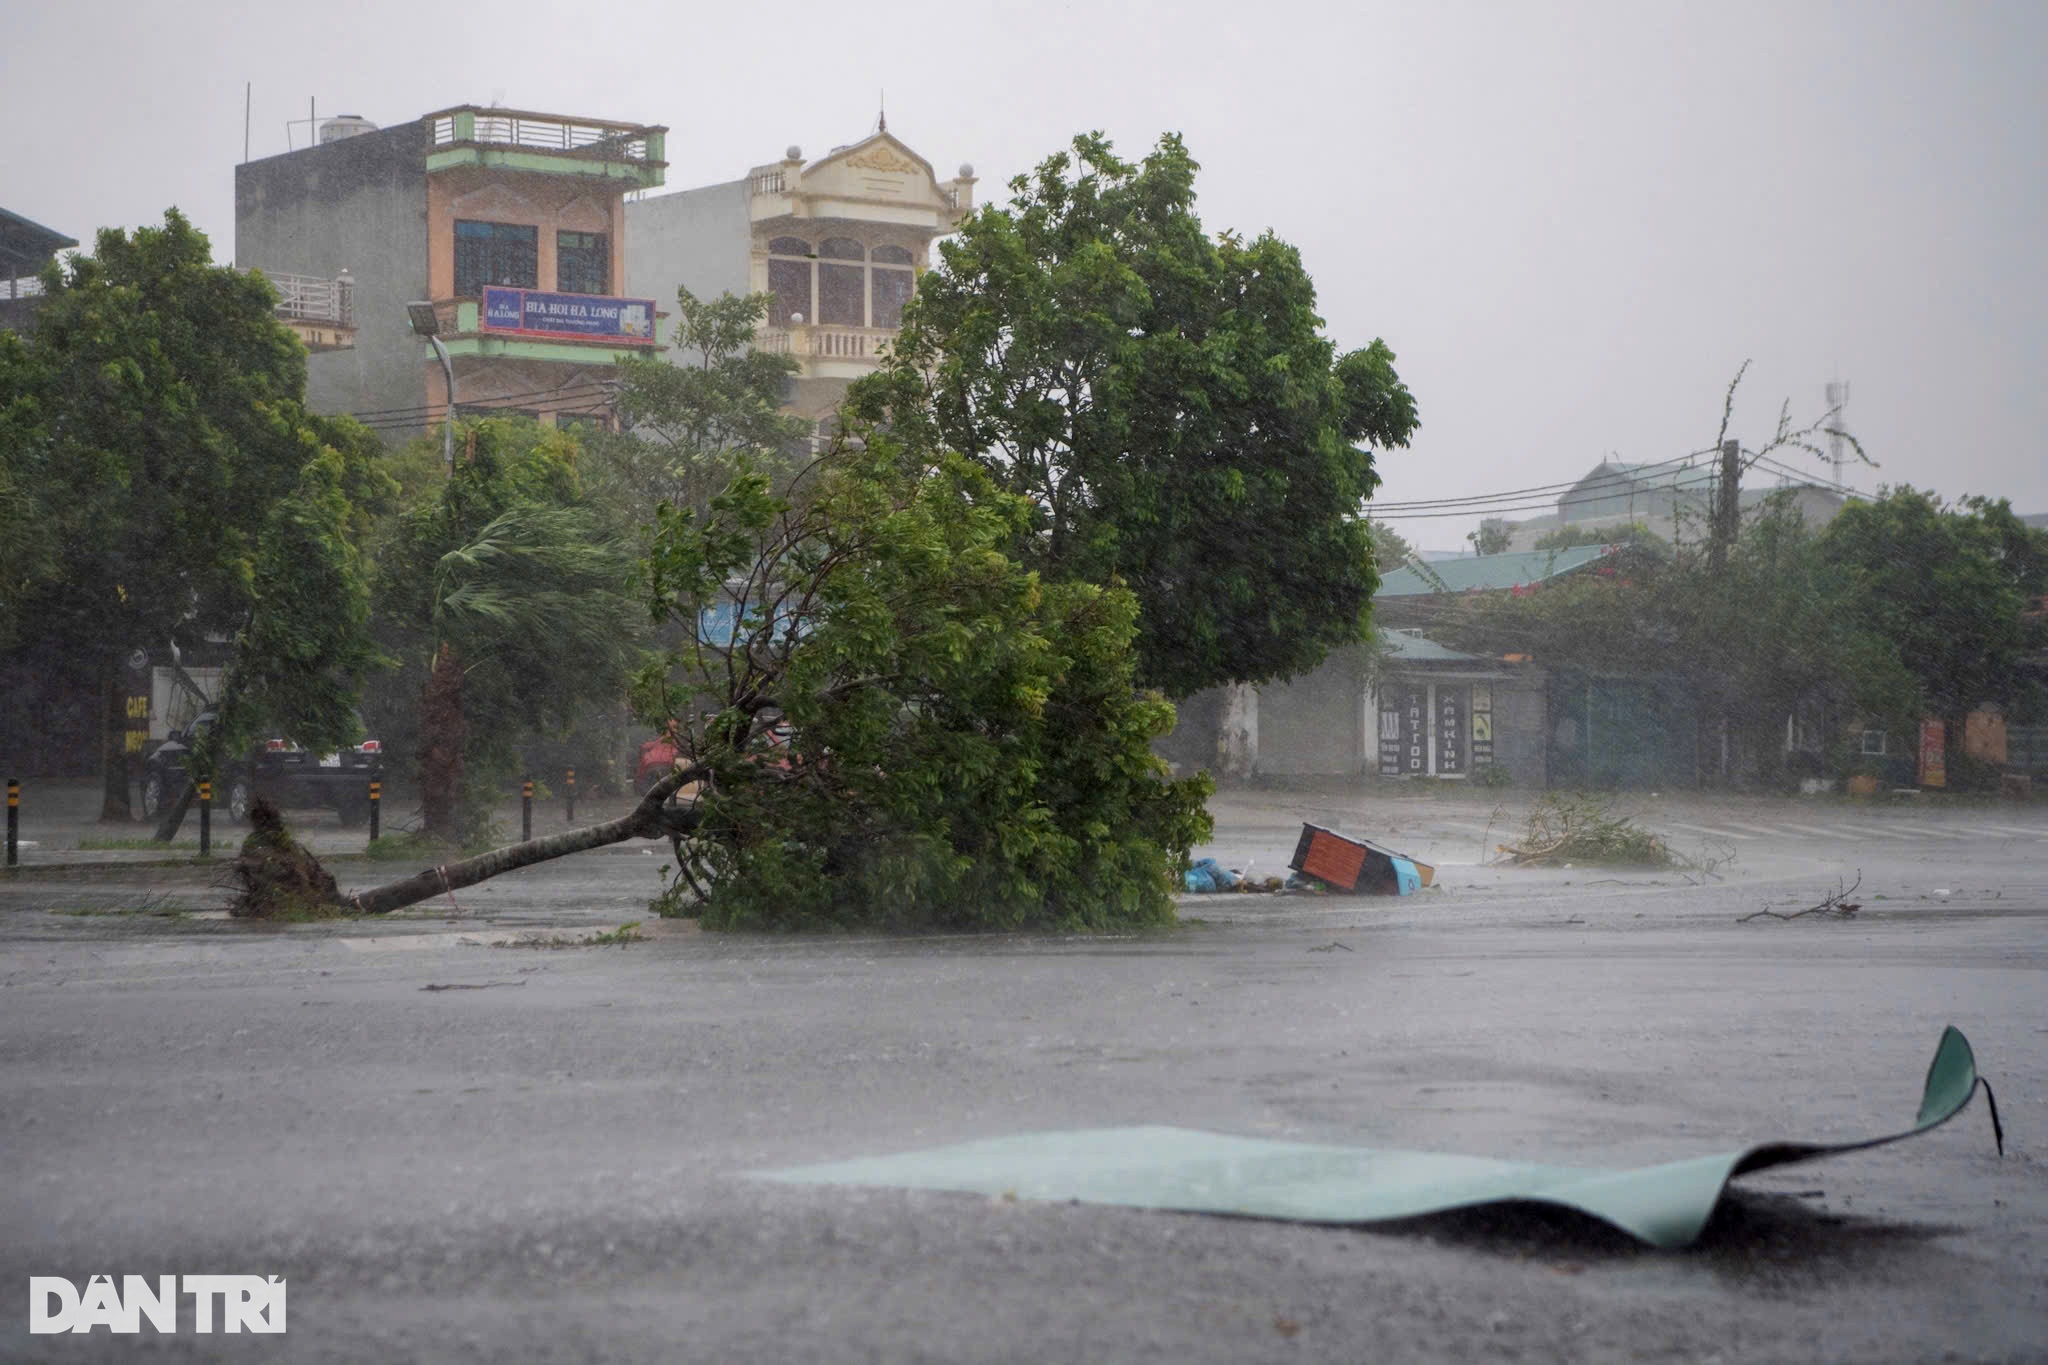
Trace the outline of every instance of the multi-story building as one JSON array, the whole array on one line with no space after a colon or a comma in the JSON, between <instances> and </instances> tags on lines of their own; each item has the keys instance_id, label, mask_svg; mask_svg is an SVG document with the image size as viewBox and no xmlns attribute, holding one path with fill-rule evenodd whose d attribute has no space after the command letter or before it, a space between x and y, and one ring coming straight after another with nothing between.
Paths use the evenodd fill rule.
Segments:
<instances>
[{"instance_id":1,"label":"multi-story building","mask_svg":"<svg viewBox=\"0 0 2048 1365\"><path fill-rule=\"evenodd\" d=\"M59 251L80 245L76 240L0 208L0 330L25 331L32 313L41 300L42 286L37 274Z\"/></svg>"},{"instance_id":2,"label":"multi-story building","mask_svg":"<svg viewBox=\"0 0 2048 1365\"><path fill-rule=\"evenodd\" d=\"M607 379L616 358L659 350L659 311L653 297L630 297L623 198L663 183L666 128L463 105L385 129L349 115L323 123L317 145L240 165L236 174L236 265L266 273L281 289L280 313L309 344L309 402L319 411L356 413L400 439L437 424L450 409L524 412L552 424L604 419ZM414 328L428 318L448 356L446 367Z\"/></svg>"},{"instance_id":3,"label":"multi-story building","mask_svg":"<svg viewBox=\"0 0 2048 1365\"><path fill-rule=\"evenodd\" d=\"M700 298L729 293L768 293L774 298L756 346L797 357L800 367L788 405L795 414L817 421L833 412L851 381L877 368L936 237L952 230L972 208L973 169L965 164L951 180L941 180L928 162L884 128L809 164L793 145L781 161L755 167L739 179L626 204L627 291L670 302L681 285ZM672 351L670 359L686 364L690 357Z\"/></svg>"}]
</instances>

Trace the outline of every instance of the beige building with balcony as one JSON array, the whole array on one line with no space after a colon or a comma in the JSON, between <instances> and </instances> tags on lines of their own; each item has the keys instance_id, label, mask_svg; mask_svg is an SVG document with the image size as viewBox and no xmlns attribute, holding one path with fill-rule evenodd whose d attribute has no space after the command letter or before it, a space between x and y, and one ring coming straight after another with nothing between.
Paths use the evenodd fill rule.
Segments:
<instances>
[{"instance_id":1,"label":"beige building with balcony","mask_svg":"<svg viewBox=\"0 0 2048 1365\"><path fill-rule=\"evenodd\" d=\"M795 146L778 162L757 166L742 179L630 202L625 207L626 292L672 305L679 285L704 298L726 293L767 293L774 299L756 344L762 349L796 356L801 367L787 404L792 412L817 422L833 413L851 381L877 368L921 272L929 266L931 241L955 228L971 209L975 178L970 165L948 180L885 128L808 164ZM671 350L670 360L687 364L693 357Z\"/></svg>"}]
</instances>

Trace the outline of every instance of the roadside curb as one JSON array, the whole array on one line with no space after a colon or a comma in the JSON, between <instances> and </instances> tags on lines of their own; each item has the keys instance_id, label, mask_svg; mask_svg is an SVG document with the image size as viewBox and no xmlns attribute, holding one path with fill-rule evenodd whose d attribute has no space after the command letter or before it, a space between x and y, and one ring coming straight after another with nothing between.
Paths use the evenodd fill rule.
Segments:
<instances>
[{"instance_id":1,"label":"roadside curb","mask_svg":"<svg viewBox=\"0 0 2048 1365\"><path fill-rule=\"evenodd\" d=\"M155 871L180 870L196 871L225 869L233 859L209 857L198 859L79 863L48 863L26 864L0 869L0 885L10 882L59 881L84 881L114 879L125 873L136 870Z\"/></svg>"}]
</instances>

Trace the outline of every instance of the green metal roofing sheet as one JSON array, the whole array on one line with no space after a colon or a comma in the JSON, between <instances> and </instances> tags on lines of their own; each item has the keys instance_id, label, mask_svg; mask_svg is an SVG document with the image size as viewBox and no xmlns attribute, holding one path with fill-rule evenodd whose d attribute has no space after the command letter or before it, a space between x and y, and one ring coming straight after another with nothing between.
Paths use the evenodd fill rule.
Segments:
<instances>
[{"instance_id":1,"label":"green metal roofing sheet","mask_svg":"<svg viewBox=\"0 0 2048 1365\"><path fill-rule=\"evenodd\" d=\"M1024 1134L896 1155L755 1173L784 1183L896 1187L1337 1224L1367 1223L1512 1201L1534 1201L1577 1209L1656 1247L1681 1247L1697 1238L1733 1176L1901 1140L1945 1122L1964 1107L1981 1084L1967 1039L1951 1026L1943 1034L1926 1077L1912 1129L1866 1140L1828 1143L1774 1143L1632 1169L1544 1164L1459 1155L1279 1141L1164 1127L1139 1127Z\"/></svg>"},{"instance_id":2,"label":"green metal roofing sheet","mask_svg":"<svg viewBox=\"0 0 2048 1365\"><path fill-rule=\"evenodd\" d=\"M1607 545L1589 545L1564 549L1520 552L1433 561L1424 566L1441 584L1410 566L1385 573L1376 596L1382 598L1506 590L1538 583L1584 567L1607 554Z\"/></svg>"}]
</instances>

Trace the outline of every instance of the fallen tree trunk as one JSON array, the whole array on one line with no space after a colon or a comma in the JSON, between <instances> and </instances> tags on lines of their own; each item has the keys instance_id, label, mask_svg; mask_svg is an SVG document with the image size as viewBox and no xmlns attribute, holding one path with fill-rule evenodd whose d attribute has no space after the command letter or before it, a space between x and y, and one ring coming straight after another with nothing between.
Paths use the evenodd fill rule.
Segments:
<instances>
[{"instance_id":1,"label":"fallen tree trunk","mask_svg":"<svg viewBox=\"0 0 2048 1365\"><path fill-rule=\"evenodd\" d=\"M527 866L634 838L685 837L696 830L700 813L693 807L667 808L668 799L685 784L707 778L710 771L695 765L673 771L651 787L634 809L618 819L488 851L472 857L425 869L404 879L348 896L345 903L361 913L386 913Z\"/></svg>"}]
</instances>

